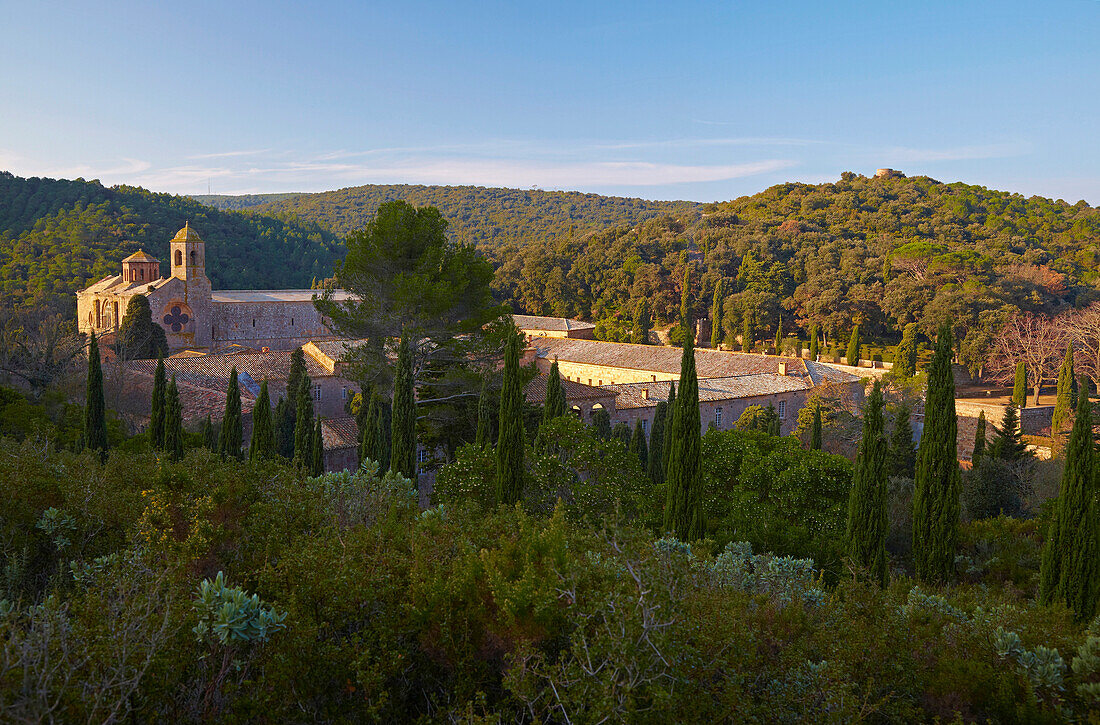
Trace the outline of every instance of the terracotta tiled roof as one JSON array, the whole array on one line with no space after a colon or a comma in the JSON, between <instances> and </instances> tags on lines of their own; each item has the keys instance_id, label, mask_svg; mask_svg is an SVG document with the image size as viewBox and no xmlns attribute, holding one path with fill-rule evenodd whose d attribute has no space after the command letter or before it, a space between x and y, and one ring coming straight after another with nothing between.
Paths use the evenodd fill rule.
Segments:
<instances>
[{"instance_id":1,"label":"terracotta tiled roof","mask_svg":"<svg viewBox=\"0 0 1100 725\"><path fill-rule=\"evenodd\" d=\"M220 420L224 415L227 396L225 390L212 389L177 377L177 386L180 396L183 422L188 425L204 419L209 416L214 420ZM136 371L127 384L146 392L151 399L153 383L153 374L142 371ZM241 408L243 414L250 414L255 401L242 390Z\"/></svg>"},{"instance_id":2,"label":"terracotta tiled roof","mask_svg":"<svg viewBox=\"0 0 1100 725\"><path fill-rule=\"evenodd\" d=\"M679 375L682 352L680 348L662 346L604 342L591 340L534 337L529 344L536 349L536 357L628 369L658 372ZM804 377L808 375L806 361L799 358L719 351L711 349L695 348L697 373L700 378L712 378L769 373L778 374L780 363L786 363L788 377Z\"/></svg>"},{"instance_id":3,"label":"terracotta tiled roof","mask_svg":"<svg viewBox=\"0 0 1100 725\"><path fill-rule=\"evenodd\" d=\"M566 399L570 401L608 398L614 396L615 392L599 387L586 385L581 383L563 379L561 382L566 394ZM540 374L529 382L524 391L527 400L534 404L541 404L545 401L548 376Z\"/></svg>"},{"instance_id":4,"label":"terracotta tiled roof","mask_svg":"<svg viewBox=\"0 0 1100 725\"><path fill-rule=\"evenodd\" d=\"M576 330L594 329L595 325L591 323L567 318L524 315L513 315L513 320L516 326L521 329L537 329L557 332Z\"/></svg>"},{"instance_id":5,"label":"terracotta tiled roof","mask_svg":"<svg viewBox=\"0 0 1100 725\"><path fill-rule=\"evenodd\" d=\"M348 351L367 341L364 340L332 339L330 340L311 340L310 342L314 347L333 362L340 362Z\"/></svg>"},{"instance_id":6,"label":"terracotta tiled roof","mask_svg":"<svg viewBox=\"0 0 1100 725\"><path fill-rule=\"evenodd\" d=\"M819 385L824 382L833 383L841 383L852 382L860 378L855 375L824 364L811 361L805 361L805 365L815 385Z\"/></svg>"},{"instance_id":7,"label":"terracotta tiled roof","mask_svg":"<svg viewBox=\"0 0 1100 725\"><path fill-rule=\"evenodd\" d=\"M172 240L174 242L203 242L195 230L189 227L189 221L185 223L185 227L179 230Z\"/></svg>"},{"instance_id":8,"label":"terracotta tiled roof","mask_svg":"<svg viewBox=\"0 0 1100 725\"><path fill-rule=\"evenodd\" d=\"M329 450L345 448L358 448L358 429L355 417L348 416L326 419L321 421L323 446L325 450Z\"/></svg>"},{"instance_id":9,"label":"terracotta tiled roof","mask_svg":"<svg viewBox=\"0 0 1100 725\"><path fill-rule=\"evenodd\" d=\"M140 250L122 260L124 263L129 262L160 262L158 260L142 250Z\"/></svg>"},{"instance_id":10,"label":"terracotta tiled roof","mask_svg":"<svg viewBox=\"0 0 1100 725\"><path fill-rule=\"evenodd\" d=\"M763 396L802 390L812 387L806 378L783 376L776 374L765 373L719 378L699 379L699 402L713 402ZM669 393L669 381L606 385L604 389L616 392L616 410L636 408L655 407L658 402L667 400ZM648 399L643 392L648 390Z\"/></svg>"},{"instance_id":11,"label":"terracotta tiled roof","mask_svg":"<svg viewBox=\"0 0 1100 725\"><path fill-rule=\"evenodd\" d=\"M174 374L178 381L186 381L213 390L223 390L227 388L231 369L235 366L241 376L247 375L258 386L264 380L286 380L289 375L292 351L272 351L265 353L212 354L190 357L173 357L165 360L166 371L169 377ZM329 376L329 372L306 355L305 360L307 373L312 379ZM137 369L152 375L156 365L156 360L142 360L129 363ZM242 395L247 395L250 389L242 384Z\"/></svg>"},{"instance_id":12,"label":"terracotta tiled roof","mask_svg":"<svg viewBox=\"0 0 1100 725\"><path fill-rule=\"evenodd\" d=\"M212 302L222 304L266 302L270 303L285 302L311 302L314 294L320 295L323 290L301 289L291 290L216 290L212 292ZM342 290L334 290L333 299L337 301L343 301L349 299L350 295Z\"/></svg>"}]
</instances>

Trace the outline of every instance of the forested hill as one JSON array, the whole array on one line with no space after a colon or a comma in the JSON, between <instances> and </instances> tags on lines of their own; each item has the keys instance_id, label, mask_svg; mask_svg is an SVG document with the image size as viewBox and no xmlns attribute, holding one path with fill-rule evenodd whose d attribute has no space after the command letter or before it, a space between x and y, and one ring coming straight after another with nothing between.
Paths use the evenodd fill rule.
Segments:
<instances>
[{"instance_id":1,"label":"forested hill","mask_svg":"<svg viewBox=\"0 0 1100 725\"><path fill-rule=\"evenodd\" d=\"M917 321L925 333L932 333L940 321L950 320L967 348L977 354L1003 317L1016 309L1051 311L1096 300L1100 254L1100 211L1083 202L1072 204L921 177L871 178L846 172L837 182L814 185L787 183L725 203L704 205L701 218L664 217L543 244L510 247L495 255L500 266L495 282L501 297L527 313L565 315L603 322L607 337L622 334L643 299L658 322L671 322L678 318L686 268L691 267L690 296L696 317L710 313L717 279L724 279L723 320L726 340L741 335L746 315L755 340L773 339L781 318L785 333L800 332L804 341L811 323L845 340L854 323L861 324L864 336L894 337L905 323Z\"/></svg>"},{"instance_id":2,"label":"forested hill","mask_svg":"<svg viewBox=\"0 0 1100 725\"><path fill-rule=\"evenodd\" d=\"M75 305L72 293L105 276L119 273L121 259L141 248L162 260L162 273L167 273L168 242L187 220L208 244L207 272L215 289L309 287L313 278L329 276L343 246L331 232L314 223L257 214L222 211L208 207L192 199L125 186L107 188L95 181L22 178L0 171L0 294L6 303L19 303L31 297L52 304L62 300Z\"/></svg>"},{"instance_id":3,"label":"forested hill","mask_svg":"<svg viewBox=\"0 0 1100 725\"><path fill-rule=\"evenodd\" d=\"M203 196L195 198L218 208L248 208L260 213L277 215L290 214L326 227L341 237L364 226L372 217L380 204L399 198L417 206L437 207L449 223L449 232L453 239L491 250L509 244L524 245L603 229L620 224L635 224L665 213L691 217L697 215L700 205L692 202L649 201L637 198L612 197L574 192L527 190L465 186L367 185L326 192L291 195Z\"/></svg>"}]
</instances>

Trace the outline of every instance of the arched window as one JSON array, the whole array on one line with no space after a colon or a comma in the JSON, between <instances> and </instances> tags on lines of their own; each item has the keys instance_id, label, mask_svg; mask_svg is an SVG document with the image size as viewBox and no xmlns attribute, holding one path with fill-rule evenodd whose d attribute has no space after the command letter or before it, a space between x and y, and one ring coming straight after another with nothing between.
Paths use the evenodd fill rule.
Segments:
<instances>
[{"instance_id":1,"label":"arched window","mask_svg":"<svg viewBox=\"0 0 1100 725\"><path fill-rule=\"evenodd\" d=\"M183 262L183 256L181 250L176 250L175 255L175 266L182 266Z\"/></svg>"},{"instance_id":2,"label":"arched window","mask_svg":"<svg viewBox=\"0 0 1100 725\"><path fill-rule=\"evenodd\" d=\"M102 326L102 312L100 302L99 300L95 300L94 302L95 324L96 329Z\"/></svg>"},{"instance_id":3,"label":"arched window","mask_svg":"<svg viewBox=\"0 0 1100 725\"><path fill-rule=\"evenodd\" d=\"M145 270L143 267L140 271L140 278L143 282L145 279Z\"/></svg>"},{"instance_id":4,"label":"arched window","mask_svg":"<svg viewBox=\"0 0 1100 725\"><path fill-rule=\"evenodd\" d=\"M197 261L197 252L193 250L190 253L190 262L192 266L197 266L198 262Z\"/></svg>"},{"instance_id":5,"label":"arched window","mask_svg":"<svg viewBox=\"0 0 1100 725\"><path fill-rule=\"evenodd\" d=\"M120 321L119 312L119 306L117 301L112 303L113 311L113 318L112 325L118 325Z\"/></svg>"}]
</instances>

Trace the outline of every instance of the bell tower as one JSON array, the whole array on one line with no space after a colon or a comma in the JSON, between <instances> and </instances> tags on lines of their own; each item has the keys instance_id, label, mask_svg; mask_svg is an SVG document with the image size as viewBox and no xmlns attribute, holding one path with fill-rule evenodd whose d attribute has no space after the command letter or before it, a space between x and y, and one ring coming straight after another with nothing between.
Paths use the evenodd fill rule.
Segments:
<instances>
[{"instance_id":1,"label":"bell tower","mask_svg":"<svg viewBox=\"0 0 1100 725\"><path fill-rule=\"evenodd\" d=\"M171 276L187 282L205 282L209 285L205 272L205 244L196 232L189 227L189 222L185 222L185 227L179 231L171 241L170 246Z\"/></svg>"}]
</instances>

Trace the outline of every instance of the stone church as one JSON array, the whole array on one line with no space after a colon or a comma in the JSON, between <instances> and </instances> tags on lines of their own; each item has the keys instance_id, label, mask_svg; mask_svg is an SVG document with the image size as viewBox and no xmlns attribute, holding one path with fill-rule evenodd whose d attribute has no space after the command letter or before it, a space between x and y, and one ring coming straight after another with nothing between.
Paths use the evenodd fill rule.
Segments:
<instances>
[{"instance_id":1,"label":"stone church","mask_svg":"<svg viewBox=\"0 0 1100 725\"><path fill-rule=\"evenodd\" d=\"M259 290L213 291L205 270L206 254L205 243L188 222L169 243L170 277L161 277L160 261L141 250L123 260L120 275L105 278L76 293L79 331L101 336L117 332L128 303L134 295L141 294L148 299L154 320L165 329L170 349L211 350L229 345L278 350L292 350L311 340L331 338L331 333L312 303L313 290ZM335 300L347 299L346 293L336 291Z\"/></svg>"}]
</instances>

